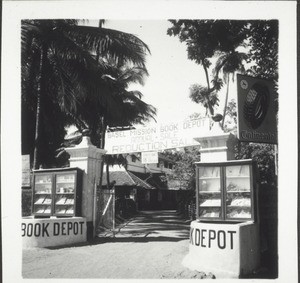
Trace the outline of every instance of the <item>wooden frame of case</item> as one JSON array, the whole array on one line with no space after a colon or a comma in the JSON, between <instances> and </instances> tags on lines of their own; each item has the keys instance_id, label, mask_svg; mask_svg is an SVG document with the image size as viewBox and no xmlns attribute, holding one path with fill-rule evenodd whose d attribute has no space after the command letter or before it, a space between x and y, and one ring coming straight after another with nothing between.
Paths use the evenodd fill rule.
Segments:
<instances>
[{"instance_id":1,"label":"wooden frame of case","mask_svg":"<svg viewBox=\"0 0 300 283\"><path fill-rule=\"evenodd\" d=\"M218 222L238 222L253 221L257 221L257 204L256 181L256 163L250 159L244 160L236 160L221 162L204 162L206 163L199 162L195 163L196 167L196 217L198 220ZM226 199L228 192L226 186L226 167L233 166L240 166L244 165L249 165L249 183L250 191L232 191L228 193L250 193L251 207L250 209L251 213L251 218L231 217L227 217L227 210ZM200 211L200 198L199 200L200 192L200 180L199 171L201 167L207 168L210 167L216 167L220 168L220 203L221 201L220 210L220 217L202 217L199 215Z\"/></svg>"},{"instance_id":2,"label":"wooden frame of case","mask_svg":"<svg viewBox=\"0 0 300 283\"><path fill-rule=\"evenodd\" d=\"M32 205L32 215L40 217L49 217L51 216L64 217L81 216L81 210L82 188L82 171L78 168L63 168L59 169L50 169L34 170L33 184ZM74 192L56 192L57 178L59 176L65 176L73 173L74 177ZM36 183L36 179L43 176L49 176L52 182L46 183L41 183L47 185L51 184L51 188L50 193L37 193L37 186L40 183ZM68 198L71 200L73 199L73 203L59 205L66 208L66 213L57 213L55 208L58 204L56 203L56 199L58 195L73 196L73 198ZM51 199L51 204L46 204L42 203L37 205L36 196L41 194L41 200L45 195L45 199L49 195ZM35 206L47 207L51 206L50 212L45 213L44 211L40 213L35 211ZM67 213L67 207L73 207L73 212ZM67 182L63 183L67 185Z\"/></svg>"}]
</instances>

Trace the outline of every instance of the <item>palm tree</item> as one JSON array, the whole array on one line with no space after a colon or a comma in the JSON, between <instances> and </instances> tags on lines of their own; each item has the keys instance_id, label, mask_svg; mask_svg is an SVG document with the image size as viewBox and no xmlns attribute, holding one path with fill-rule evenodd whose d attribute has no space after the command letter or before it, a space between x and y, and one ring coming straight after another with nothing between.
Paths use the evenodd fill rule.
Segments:
<instances>
[{"instance_id":1,"label":"palm tree","mask_svg":"<svg viewBox=\"0 0 300 283\"><path fill-rule=\"evenodd\" d=\"M145 55L149 50L146 44L133 35L109 29L82 26L78 26L76 20L23 20L22 26L22 97L36 105L36 114L34 155L33 168L37 169L41 161L40 154L43 119L42 115L46 107L45 102L46 97L59 106L70 120L80 121L77 117L79 110L84 110L80 106L82 102L88 99L95 101L104 108L113 103L110 96L110 92L105 81L101 78L108 65L102 60L97 61L94 54L98 52L103 56L108 56L114 60L124 64L130 63L137 66L145 67ZM27 98L33 95L35 98Z\"/></svg>"},{"instance_id":2,"label":"palm tree","mask_svg":"<svg viewBox=\"0 0 300 283\"><path fill-rule=\"evenodd\" d=\"M102 76L110 90L111 100L114 102L113 107L109 107L101 108L99 104L86 102L82 107L86 110L80 117L89 130L92 143L97 144L100 139L99 148L105 148L105 134L108 127L112 128L132 126L136 124L141 124L154 118L156 114L156 109L142 100L143 95L140 91L132 90L127 90L131 83L138 83L142 85L144 84L144 77L148 75L147 70L141 67L129 67L124 66L120 67L112 64L108 73ZM108 179L109 177L109 172L108 167L111 163L107 162L107 168L106 169ZM102 175L103 167L100 170L100 185L102 181ZM112 160L112 158L108 158L107 160Z\"/></svg>"},{"instance_id":3,"label":"palm tree","mask_svg":"<svg viewBox=\"0 0 300 283\"><path fill-rule=\"evenodd\" d=\"M223 73L223 79L227 86L226 93L224 108L223 113L222 125L221 126L223 130L224 128L224 124L228 100L229 90L229 85L230 75L232 75L232 79L234 82L234 75L236 71L246 72L243 63L247 58L247 54L242 52L234 51L232 51L228 53L221 53L217 61L214 69L215 79L216 81L218 78L218 76L221 70Z\"/></svg>"}]
</instances>

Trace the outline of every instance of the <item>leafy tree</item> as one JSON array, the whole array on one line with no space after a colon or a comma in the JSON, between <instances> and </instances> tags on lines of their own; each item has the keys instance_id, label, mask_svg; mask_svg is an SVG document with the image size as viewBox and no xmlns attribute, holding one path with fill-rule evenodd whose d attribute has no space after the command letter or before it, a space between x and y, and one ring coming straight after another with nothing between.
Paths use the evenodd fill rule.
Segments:
<instances>
[{"instance_id":1,"label":"leafy tree","mask_svg":"<svg viewBox=\"0 0 300 283\"><path fill-rule=\"evenodd\" d=\"M109 29L79 26L75 20L24 20L22 24L22 97L24 117L31 117L26 111L35 113L35 128L33 168L37 168L42 161L41 152L47 152L49 136L45 135L45 128L52 132L55 128L64 130L64 126L73 123L80 127L84 126L77 117L86 110L81 105L88 100L93 104L101 106L98 111L107 107L113 107L115 102L111 100L109 87L102 77L107 67L106 61L96 60L93 54L97 51L104 55L124 64L132 63L137 66L145 67L145 55L149 48L143 42L133 35ZM59 113L60 120L56 119L54 128L46 124L46 120L51 121ZM46 109L50 109L50 114L46 113ZM29 145L22 148L31 149ZM55 112L51 111L55 107ZM61 122L60 126L56 127Z\"/></svg>"},{"instance_id":2,"label":"leafy tree","mask_svg":"<svg viewBox=\"0 0 300 283\"><path fill-rule=\"evenodd\" d=\"M248 62L252 64L251 68L247 70L249 75L256 76L277 82L278 78L278 20L270 20L266 21L251 21L251 25L249 25L248 32L249 44L250 48Z\"/></svg>"},{"instance_id":3,"label":"leafy tree","mask_svg":"<svg viewBox=\"0 0 300 283\"><path fill-rule=\"evenodd\" d=\"M203 67L206 79L206 86L196 84L191 86L190 91L190 98L197 103L201 103L209 112L210 116L214 116L214 111L213 107L218 104L218 92L222 87L225 81L228 88L229 75L237 71L246 72L250 75L257 76L268 79L272 79L277 83L278 47L278 20L262 21L246 21L224 20L170 20L172 27L168 29L167 33L171 36L178 36L181 42L185 43L187 47L188 58L194 61ZM212 72L213 77L210 81L209 69L212 65L212 57L217 60ZM218 76L221 71L224 75L223 80ZM238 51L243 47L248 54ZM246 60L250 65L245 66ZM226 103L228 95L225 96ZM224 116L223 118L223 127L224 125Z\"/></svg>"},{"instance_id":4,"label":"leafy tree","mask_svg":"<svg viewBox=\"0 0 300 283\"><path fill-rule=\"evenodd\" d=\"M142 124L150 119L153 119L156 114L156 109L142 100L143 95L140 91L132 90L127 90L132 83L144 84L144 79L148 74L146 69L139 67L117 66L110 66L110 69L102 77L110 87L110 93L111 99L114 103L114 107L108 107L104 108L99 112L94 104L84 105L84 107L89 110L86 112L86 116L82 118L85 123L90 130L91 138L93 143L97 145L97 141L101 140L100 148L104 148L105 142L105 132L107 128L124 127L132 126L135 124ZM103 119L101 125L98 124L99 119Z\"/></svg>"},{"instance_id":5,"label":"leafy tree","mask_svg":"<svg viewBox=\"0 0 300 283\"><path fill-rule=\"evenodd\" d=\"M164 155L170 159L176 162L172 171L167 176L167 180L173 180L180 181L181 184L184 184L183 187L188 190L195 190L195 167L194 163L200 161L200 155L198 145L193 147L186 147L179 151L164 151Z\"/></svg>"},{"instance_id":6,"label":"leafy tree","mask_svg":"<svg viewBox=\"0 0 300 283\"><path fill-rule=\"evenodd\" d=\"M195 102L203 104L207 109L209 104L213 106L218 104L218 96L217 92L222 86L224 81L228 83L229 79L229 75L237 71L245 72L250 75L273 80L276 84L278 76L278 20L262 21L234 21L228 20L224 21L190 20L180 20L176 21L172 20L173 25L168 31L169 35L178 36L181 41L186 43L187 47L188 58L203 66L205 72L207 83L207 87L196 85L191 86L191 97ZM269 144L239 143L236 158L252 158L257 160L260 168L262 182L276 183L275 170L274 146ZM228 117L227 121L223 126L226 131L236 131L236 107L235 102L225 103L226 108L223 114L223 123L227 114ZM216 63L213 71L212 88L210 85L208 73L208 69L213 64L209 60L216 57ZM238 51L240 47L246 48L247 54ZM218 77L223 72L223 81ZM228 96L228 91L225 100Z\"/></svg>"},{"instance_id":7,"label":"leafy tree","mask_svg":"<svg viewBox=\"0 0 300 283\"><path fill-rule=\"evenodd\" d=\"M245 21L211 20L169 20L174 25L167 30L168 35L178 36L181 42L186 42L187 48L188 58L194 61L203 67L206 79L206 86L194 85L191 89L190 97L197 103L202 103L205 101L204 105L209 111L210 116L214 117L214 107L218 101L216 93L223 85L222 81L216 75L212 81L210 81L209 76L209 68L212 64L210 60L217 52L229 53L234 51L238 46L242 45L246 37L245 30L247 26Z\"/></svg>"},{"instance_id":8,"label":"leafy tree","mask_svg":"<svg viewBox=\"0 0 300 283\"><path fill-rule=\"evenodd\" d=\"M258 166L259 174L260 181L262 184L267 183L271 185L276 185L277 183L276 169L275 158L275 145L271 144L267 144L247 142L242 142L238 141L235 150L235 159L252 159L256 161ZM226 122L227 131L236 132L237 124L237 116L236 103L233 99L226 108L227 115L230 119L230 124L227 120Z\"/></svg>"},{"instance_id":9,"label":"leafy tree","mask_svg":"<svg viewBox=\"0 0 300 283\"><path fill-rule=\"evenodd\" d=\"M232 80L234 81L235 74L238 70L239 71L244 73L245 71L244 65L243 64L245 60L246 62L247 56L245 53L236 51L237 50L231 50L230 52L221 54L219 55L215 65L214 71L215 79L216 81L220 72L222 69L223 75L223 79L227 86L224 107L222 123L222 129L224 129L224 125L226 112L226 108L227 106L229 93L230 75L232 76Z\"/></svg>"}]
</instances>

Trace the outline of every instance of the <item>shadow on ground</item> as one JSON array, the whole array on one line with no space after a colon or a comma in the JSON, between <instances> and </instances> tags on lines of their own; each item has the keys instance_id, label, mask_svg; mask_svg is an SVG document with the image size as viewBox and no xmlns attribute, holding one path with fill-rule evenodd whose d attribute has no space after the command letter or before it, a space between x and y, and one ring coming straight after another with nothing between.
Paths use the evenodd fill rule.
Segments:
<instances>
[{"instance_id":1,"label":"shadow on ground","mask_svg":"<svg viewBox=\"0 0 300 283\"><path fill-rule=\"evenodd\" d=\"M73 247L96 245L108 243L129 242L137 243L150 242L176 242L188 239L189 235L190 221L185 220L175 211L141 211L130 219L127 220L126 224L120 224L115 233L110 232L106 232L105 236L99 236L88 242L70 245L66 245L57 247L48 247L52 250Z\"/></svg>"}]
</instances>

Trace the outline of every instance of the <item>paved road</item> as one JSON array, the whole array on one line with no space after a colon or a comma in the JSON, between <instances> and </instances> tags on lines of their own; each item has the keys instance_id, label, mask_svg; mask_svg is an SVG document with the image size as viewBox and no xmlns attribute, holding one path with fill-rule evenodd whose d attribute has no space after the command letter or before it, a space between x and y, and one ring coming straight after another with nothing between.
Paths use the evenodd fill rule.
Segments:
<instances>
[{"instance_id":1,"label":"paved road","mask_svg":"<svg viewBox=\"0 0 300 283\"><path fill-rule=\"evenodd\" d=\"M202 278L204 274L191 271L182 266L181 261L188 252L189 223L178 217L175 211L145 211L140 213L130 221L113 237L100 238L92 244L87 244L74 247L69 247L50 249L29 249L23 251L23 278L97 278L128 279L132 278L139 279L186 278Z\"/></svg>"},{"instance_id":2,"label":"paved road","mask_svg":"<svg viewBox=\"0 0 300 283\"><path fill-rule=\"evenodd\" d=\"M179 218L175 211L163 210L161 211L145 211L141 212L135 217L128 222L125 227L122 227L115 236L117 238L140 238L141 242L143 238L147 237L147 242L154 238L157 241L167 241L165 240L173 241L177 241L181 239L187 239L189 236L189 221L184 221L183 219Z\"/></svg>"}]
</instances>

